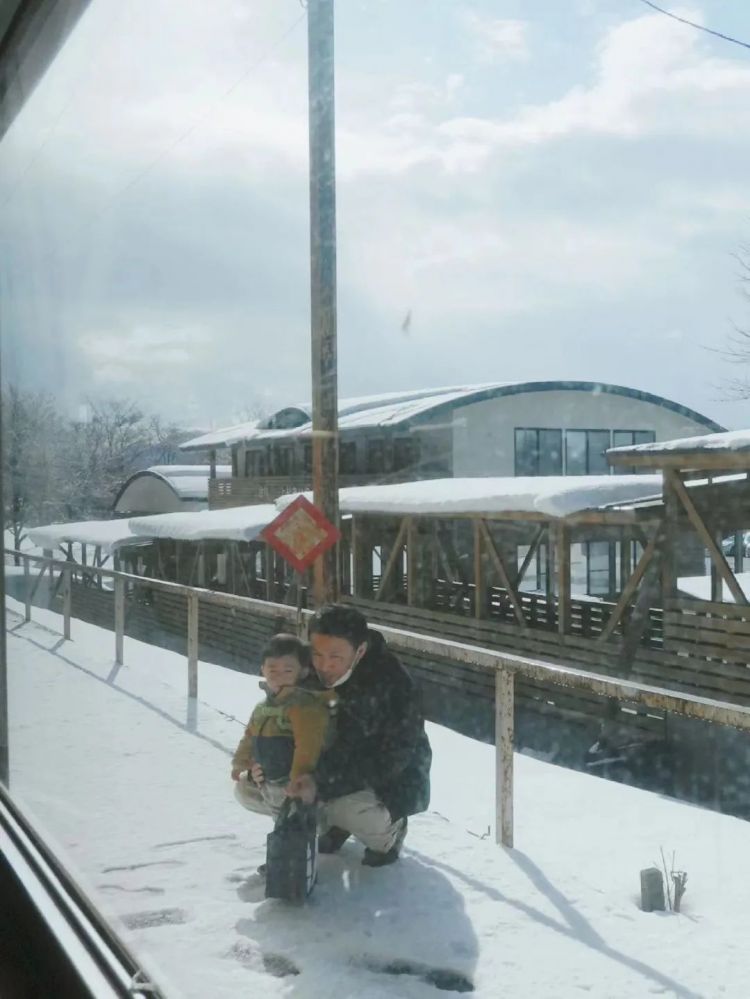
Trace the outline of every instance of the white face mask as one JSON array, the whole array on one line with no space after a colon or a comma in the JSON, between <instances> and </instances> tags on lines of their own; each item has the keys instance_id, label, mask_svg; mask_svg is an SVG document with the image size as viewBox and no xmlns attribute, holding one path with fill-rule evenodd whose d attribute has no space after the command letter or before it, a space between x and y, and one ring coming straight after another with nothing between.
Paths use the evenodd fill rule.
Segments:
<instances>
[{"instance_id":1,"label":"white face mask","mask_svg":"<svg viewBox=\"0 0 750 999\"><path fill-rule=\"evenodd\" d=\"M330 685L329 689L333 689L345 683L351 676L356 666L361 659L363 654L363 653L356 656L349 670L338 679L334 683Z\"/></svg>"}]
</instances>

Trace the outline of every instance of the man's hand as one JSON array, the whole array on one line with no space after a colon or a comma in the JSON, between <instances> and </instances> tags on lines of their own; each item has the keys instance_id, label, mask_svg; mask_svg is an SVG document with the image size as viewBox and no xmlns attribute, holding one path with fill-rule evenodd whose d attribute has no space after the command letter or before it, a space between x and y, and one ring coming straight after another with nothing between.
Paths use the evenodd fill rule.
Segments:
<instances>
[{"instance_id":1,"label":"man's hand","mask_svg":"<svg viewBox=\"0 0 750 999\"><path fill-rule=\"evenodd\" d=\"M285 793L290 797L299 799L304 803L309 805L315 802L317 794L317 783L312 775L306 774L291 780L285 789Z\"/></svg>"},{"instance_id":2,"label":"man's hand","mask_svg":"<svg viewBox=\"0 0 750 999\"><path fill-rule=\"evenodd\" d=\"M254 763L250 770L250 775L254 783L259 786L265 783L265 779L263 769L258 763Z\"/></svg>"},{"instance_id":3,"label":"man's hand","mask_svg":"<svg viewBox=\"0 0 750 999\"><path fill-rule=\"evenodd\" d=\"M243 771L239 768L233 768L231 772L231 779L234 781L238 781Z\"/></svg>"}]
</instances>

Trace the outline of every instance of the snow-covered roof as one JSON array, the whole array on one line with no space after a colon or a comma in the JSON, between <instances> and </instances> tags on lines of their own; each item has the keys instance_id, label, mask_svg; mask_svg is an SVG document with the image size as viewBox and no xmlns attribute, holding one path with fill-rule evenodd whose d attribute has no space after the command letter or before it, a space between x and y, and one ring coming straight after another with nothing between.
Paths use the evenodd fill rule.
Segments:
<instances>
[{"instance_id":1,"label":"snow-covered roof","mask_svg":"<svg viewBox=\"0 0 750 999\"><path fill-rule=\"evenodd\" d=\"M477 513L531 513L546 517L560 518L613 503L627 503L658 492L661 488L661 475L602 475L588 476L461 478L426 480L389 485L343 488L339 494L340 511L347 514L367 513L444 516ZM276 501L281 510L293 500L295 496L285 496Z\"/></svg>"},{"instance_id":2,"label":"snow-covered roof","mask_svg":"<svg viewBox=\"0 0 750 999\"><path fill-rule=\"evenodd\" d=\"M128 521L132 534L146 534L150 537L188 541L217 540L252 541L279 513L272 503L215 510L207 510L189 513L174 513L132 518Z\"/></svg>"},{"instance_id":3,"label":"snow-covered roof","mask_svg":"<svg viewBox=\"0 0 750 999\"><path fill-rule=\"evenodd\" d=\"M678 459L684 456L700 457L702 454L714 456L724 454L731 456L750 455L750 430L734 430L671 440L610 449L607 453L608 458L612 464L630 464L630 458L635 463L639 463L644 459L663 457L667 459Z\"/></svg>"},{"instance_id":4,"label":"snow-covered roof","mask_svg":"<svg viewBox=\"0 0 750 999\"><path fill-rule=\"evenodd\" d=\"M630 397L677 412L698 424L714 430L723 429L717 424L696 412L664 398L626 387L602 383L578 381L532 381L528 382L492 382L479 384L419 389L343 399L339 401L339 430L343 432L368 428L386 428L405 424L417 417L442 407L477 402L498 396L545 391L579 391L597 395L612 394ZM244 441L274 440L309 436L312 431L309 402L285 408L298 412L300 423L289 429L275 429L274 416L262 421L253 421L233 426L194 438L179 446L186 451L227 446Z\"/></svg>"},{"instance_id":5,"label":"snow-covered roof","mask_svg":"<svg viewBox=\"0 0 750 999\"><path fill-rule=\"evenodd\" d=\"M184 451L195 450L204 450L230 446L234 444L253 437L260 421L256 420L246 421L200 435L181 444L180 449Z\"/></svg>"},{"instance_id":6,"label":"snow-covered roof","mask_svg":"<svg viewBox=\"0 0 750 999\"><path fill-rule=\"evenodd\" d=\"M77 543L101 547L102 551L109 554L121 547L128 545L148 543L150 536L147 532L134 533L130 528L127 520L118 520L60 523L31 528L27 532L32 544L41 549L55 550L58 546L69 543Z\"/></svg>"},{"instance_id":7,"label":"snow-covered roof","mask_svg":"<svg viewBox=\"0 0 750 999\"><path fill-rule=\"evenodd\" d=\"M208 502L210 471L209 465L157 465L136 472L128 478L121 488L113 504L113 510L123 514L138 514L168 512L185 504L204 504ZM231 465L217 465L216 476L219 480L231 478L232 470Z\"/></svg>"}]
</instances>

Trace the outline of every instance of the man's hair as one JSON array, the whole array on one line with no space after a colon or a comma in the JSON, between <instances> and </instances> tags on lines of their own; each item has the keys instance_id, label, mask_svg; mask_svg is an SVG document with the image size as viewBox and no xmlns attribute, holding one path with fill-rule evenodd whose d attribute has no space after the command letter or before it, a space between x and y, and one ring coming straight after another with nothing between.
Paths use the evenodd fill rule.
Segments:
<instances>
[{"instance_id":1,"label":"man's hair","mask_svg":"<svg viewBox=\"0 0 750 999\"><path fill-rule=\"evenodd\" d=\"M316 634L346 639L355 649L368 639L368 626L366 618L355 608L339 604L333 604L322 607L316 611L310 621L308 628L308 636Z\"/></svg>"},{"instance_id":2,"label":"man's hair","mask_svg":"<svg viewBox=\"0 0 750 999\"><path fill-rule=\"evenodd\" d=\"M284 656L292 656L298 660L304 674L308 671L310 666L310 649L308 643L291 634L279 633L270 638L261 651L261 664L270 658L276 658Z\"/></svg>"}]
</instances>

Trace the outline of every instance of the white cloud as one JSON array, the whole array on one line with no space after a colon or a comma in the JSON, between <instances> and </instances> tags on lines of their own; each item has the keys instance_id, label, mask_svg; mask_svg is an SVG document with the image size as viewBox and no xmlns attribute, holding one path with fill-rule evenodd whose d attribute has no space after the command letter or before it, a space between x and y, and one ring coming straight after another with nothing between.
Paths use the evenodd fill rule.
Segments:
<instances>
[{"instance_id":1,"label":"white cloud","mask_svg":"<svg viewBox=\"0 0 750 999\"><path fill-rule=\"evenodd\" d=\"M706 57L695 31L658 15L647 15L619 24L606 35L597 49L593 84L573 87L566 94L545 104L529 105L505 120L461 116L443 122L438 130L445 143L442 159L448 168L478 169L495 149L536 145L577 135L599 135L631 139L658 131L664 134L731 134L750 127L750 66L744 61Z\"/></svg>"},{"instance_id":2,"label":"white cloud","mask_svg":"<svg viewBox=\"0 0 750 999\"><path fill-rule=\"evenodd\" d=\"M520 20L496 18L485 14L480 14L475 11L467 11L463 13L462 21L472 40L478 57L482 62L493 62L503 60L526 60L529 54L526 37L527 27L526 23Z\"/></svg>"}]
</instances>

